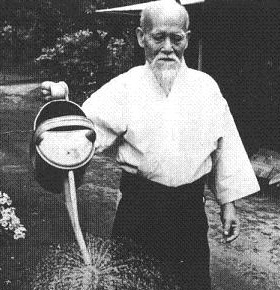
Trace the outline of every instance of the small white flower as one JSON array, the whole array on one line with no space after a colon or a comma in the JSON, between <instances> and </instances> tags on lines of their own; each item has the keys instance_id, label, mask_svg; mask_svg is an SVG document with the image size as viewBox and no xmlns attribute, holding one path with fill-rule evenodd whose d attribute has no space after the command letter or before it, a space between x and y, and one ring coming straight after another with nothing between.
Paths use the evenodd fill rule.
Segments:
<instances>
[{"instance_id":1,"label":"small white flower","mask_svg":"<svg viewBox=\"0 0 280 290\"><path fill-rule=\"evenodd\" d=\"M21 225L13 231L15 232L13 233L18 234L23 234L23 232L27 231L26 228Z\"/></svg>"},{"instance_id":2,"label":"small white flower","mask_svg":"<svg viewBox=\"0 0 280 290\"><path fill-rule=\"evenodd\" d=\"M25 238L25 233L16 233L18 234L15 233L13 237L15 238L13 239L19 240L17 239L24 238Z\"/></svg>"},{"instance_id":3,"label":"small white flower","mask_svg":"<svg viewBox=\"0 0 280 290\"><path fill-rule=\"evenodd\" d=\"M16 216L15 212L15 208L9 206L12 204L12 200L10 198L7 194L0 191L0 205L1 203L0 210L0 226L6 230L7 231L8 230L14 232L14 239L25 238L25 232L27 231L25 227L20 223L20 219ZM0 233L3 233L3 231L1 232L0 230Z\"/></svg>"},{"instance_id":4,"label":"small white flower","mask_svg":"<svg viewBox=\"0 0 280 290\"><path fill-rule=\"evenodd\" d=\"M5 203L6 205L7 199L5 197L0 197L0 204L4 205Z\"/></svg>"},{"instance_id":5,"label":"small white flower","mask_svg":"<svg viewBox=\"0 0 280 290\"><path fill-rule=\"evenodd\" d=\"M6 220L2 220L1 218L0 222L1 226L6 229L7 229L8 225L9 225L7 221Z\"/></svg>"}]
</instances>

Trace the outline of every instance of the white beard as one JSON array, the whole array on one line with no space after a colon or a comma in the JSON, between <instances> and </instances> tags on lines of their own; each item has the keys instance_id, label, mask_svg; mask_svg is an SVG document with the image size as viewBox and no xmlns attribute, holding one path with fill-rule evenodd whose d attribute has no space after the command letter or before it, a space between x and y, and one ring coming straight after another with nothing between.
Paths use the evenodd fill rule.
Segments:
<instances>
[{"instance_id":1,"label":"white beard","mask_svg":"<svg viewBox=\"0 0 280 290\"><path fill-rule=\"evenodd\" d=\"M158 57L156 57L150 65L153 72L157 80L167 96L168 96L172 88L174 82L178 73L181 63L179 59L176 57L171 57L177 61L175 62L162 61L158 62Z\"/></svg>"}]
</instances>

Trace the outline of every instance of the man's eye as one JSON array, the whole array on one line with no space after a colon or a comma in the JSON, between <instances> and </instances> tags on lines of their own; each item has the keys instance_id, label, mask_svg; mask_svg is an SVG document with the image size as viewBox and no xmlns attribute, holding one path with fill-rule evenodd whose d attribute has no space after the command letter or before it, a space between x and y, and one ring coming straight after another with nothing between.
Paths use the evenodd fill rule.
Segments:
<instances>
[{"instance_id":1,"label":"man's eye","mask_svg":"<svg viewBox=\"0 0 280 290\"><path fill-rule=\"evenodd\" d=\"M176 35L173 35L172 38L174 42L181 42L183 40L184 36L182 35L178 35L180 34Z\"/></svg>"},{"instance_id":2,"label":"man's eye","mask_svg":"<svg viewBox=\"0 0 280 290\"><path fill-rule=\"evenodd\" d=\"M153 35L153 39L158 42L163 41L165 37L163 34L155 34L157 35Z\"/></svg>"}]
</instances>

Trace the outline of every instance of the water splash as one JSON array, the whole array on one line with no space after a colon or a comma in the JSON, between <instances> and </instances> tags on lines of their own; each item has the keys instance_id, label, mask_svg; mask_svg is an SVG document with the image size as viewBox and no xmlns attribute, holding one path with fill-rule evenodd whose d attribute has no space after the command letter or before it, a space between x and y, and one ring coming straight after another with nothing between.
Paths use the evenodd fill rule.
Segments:
<instances>
[{"instance_id":1,"label":"water splash","mask_svg":"<svg viewBox=\"0 0 280 290\"><path fill-rule=\"evenodd\" d=\"M50 254L42 261L36 267L32 285L32 290L60 290L64 289L71 290L129 290L173 290L178 289L171 280L162 275L156 262L143 254L133 243L121 243L110 240L104 240L100 238L90 237L86 237L87 247L91 257L92 265L88 266L84 264L82 257L76 244L59 246L55 249L51 250Z\"/></svg>"}]
</instances>

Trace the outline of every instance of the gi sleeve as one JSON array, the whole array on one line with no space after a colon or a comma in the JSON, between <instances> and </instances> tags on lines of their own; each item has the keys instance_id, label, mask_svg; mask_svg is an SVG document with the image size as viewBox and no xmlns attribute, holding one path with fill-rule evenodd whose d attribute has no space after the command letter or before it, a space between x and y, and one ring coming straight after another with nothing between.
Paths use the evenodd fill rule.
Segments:
<instances>
[{"instance_id":1,"label":"gi sleeve","mask_svg":"<svg viewBox=\"0 0 280 290\"><path fill-rule=\"evenodd\" d=\"M95 152L97 153L101 152L111 146L115 141L118 137L125 133L127 125L126 124L126 118L124 113L126 109L126 104L125 99L126 95L125 90L125 86L120 82L115 81L117 80L112 80L90 96L90 98L83 103L82 108L88 118L93 122L95 129L96 135L95 148Z\"/></svg>"},{"instance_id":2,"label":"gi sleeve","mask_svg":"<svg viewBox=\"0 0 280 290\"><path fill-rule=\"evenodd\" d=\"M260 190L259 185L244 147L240 137L231 113L226 102L225 103L224 110L219 120L221 133L217 143L217 149L212 156L213 164L213 169L212 173L213 181L213 189L219 204L222 204L234 201L254 193Z\"/></svg>"}]
</instances>

